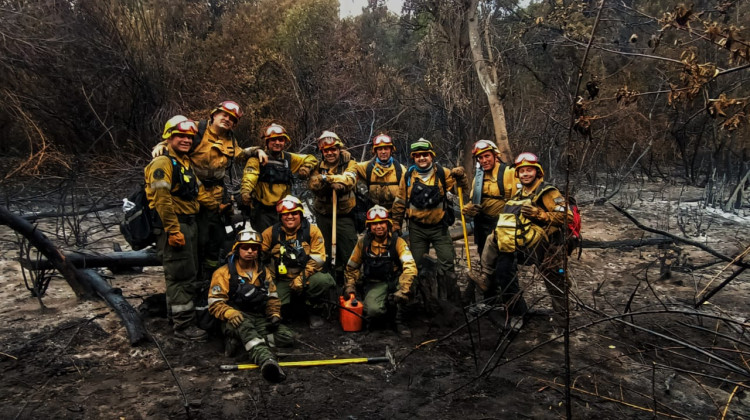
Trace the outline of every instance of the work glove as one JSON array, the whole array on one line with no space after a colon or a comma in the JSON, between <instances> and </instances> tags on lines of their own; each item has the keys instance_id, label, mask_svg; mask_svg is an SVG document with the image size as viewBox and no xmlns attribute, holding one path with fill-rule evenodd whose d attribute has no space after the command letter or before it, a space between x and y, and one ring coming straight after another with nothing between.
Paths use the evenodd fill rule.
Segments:
<instances>
[{"instance_id":1,"label":"work glove","mask_svg":"<svg viewBox=\"0 0 750 420\"><path fill-rule=\"evenodd\" d=\"M460 166L451 169L451 175L456 179L462 179L466 176L464 168Z\"/></svg>"},{"instance_id":2,"label":"work glove","mask_svg":"<svg viewBox=\"0 0 750 420\"><path fill-rule=\"evenodd\" d=\"M153 147L151 154L153 159L154 158L155 158L166 154L168 149L166 145L160 143Z\"/></svg>"},{"instance_id":3,"label":"work glove","mask_svg":"<svg viewBox=\"0 0 750 420\"><path fill-rule=\"evenodd\" d=\"M235 311L232 315L227 321L235 328L239 328L239 327L244 319L244 317L242 313L238 311Z\"/></svg>"},{"instance_id":4,"label":"work glove","mask_svg":"<svg viewBox=\"0 0 750 420\"><path fill-rule=\"evenodd\" d=\"M182 247L186 245L186 243L184 235L180 232L176 232L174 233L170 233L168 237L168 244L173 247Z\"/></svg>"},{"instance_id":5,"label":"work glove","mask_svg":"<svg viewBox=\"0 0 750 420\"><path fill-rule=\"evenodd\" d=\"M263 166L267 164L269 159L268 160L268 155L261 149L259 147L257 153L260 165Z\"/></svg>"},{"instance_id":6,"label":"work glove","mask_svg":"<svg viewBox=\"0 0 750 420\"><path fill-rule=\"evenodd\" d=\"M345 300L349 300L349 296L350 298L351 294L355 294L356 297L356 287L352 285L350 286L348 286L345 288L343 296L344 296Z\"/></svg>"},{"instance_id":7,"label":"work glove","mask_svg":"<svg viewBox=\"0 0 750 420\"><path fill-rule=\"evenodd\" d=\"M313 175L309 180L309 186L311 190L318 190L322 189L325 184L322 175L317 174L319 175Z\"/></svg>"},{"instance_id":8,"label":"work glove","mask_svg":"<svg viewBox=\"0 0 750 420\"><path fill-rule=\"evenodd\" d=\"M345 189L347 188L345 184L337 182L335 182L331 184L331 186L335 191L340 192L347 190Z\"/></svg>"},{"instance_id":9,"label":"work glove","mask_svg":"<svg viewBox=\"0 0 750 420\"><path fill-rule=\"evenodd\" d=\"M476 204L470 203L463 207L462 214L465 216L470 217L474 217L479 214L479 213L482 208L481 204Z\"/></svg>"},{"instance_id":10,"label":"work glove","mask_svg":"<svg viewBox=\"0 0 750 420\"><path fill-rule=\"evenodd\" d=\"M302 292L304 287L303 280L302 276L300 275L293 279L290 283L290 288L293 292L297 293L301 293Z\"/></svg>"},{"instance_id":11,"label":"work glove","mask_svg":"<svg viewBox=\"0 0 750 420\"><path fill-rule=\"evenodd\" d=\"M405 304L409 302L409 299L408 294L404 293L400 290L393 293L393 298L396 304Z\"/></svg>"},{"instance_id":12,"label":"work glove","mask_svg":"<svg viewBox=\"0 0 750 420\"><path fill-rule=\"evenodd\" d=\"M281 323L281 317L276 315L274 315L269 319L269 323L266 329L270 332L275 332L278 328Z\"/></svg>"},{"instance_id":13,"label":"work glove","mask_svg":"<svg viewBox=\"0 0 750 420\"><path fill-rule=\"evenodd\" d=\"M218 213L221 214L230 214L232 209L232 203L222 203L224 204L220 204L218 208Z\"/></svg>"},{"instance_id":14,"label":"work glove","mask_svg":"<svg viewBox=\"0 0 750 420\"><path fill-rule=\"evenodd\" d=\"M528 204L524 204L521 208L521 214L526 217L532 219L539 220L537 221L542 221L546 220L546 213L538 207Z\"/></svg>"},{"instance_id":15,"label":"work glove","mask_svg":"<svg viewBox=\"0 0 750 420\"><path fill-rule=\"evenodd\" d=\"M250 207L252 202L251 195L250 193L246 193L242 192L240 196L242 203L245 206Z\"/></svg>"},{"instance_id":16,"label":"work glove","mask_svg":"<svg viewBox=\"0 0 750 420\"><path fill-rule=\"evenodd\" d=\"M311 168L310 170L310 168L306 166L303 166L298 169L298 177L301 179L307 179L310 175Z\"/></svg>"}]
</instances>

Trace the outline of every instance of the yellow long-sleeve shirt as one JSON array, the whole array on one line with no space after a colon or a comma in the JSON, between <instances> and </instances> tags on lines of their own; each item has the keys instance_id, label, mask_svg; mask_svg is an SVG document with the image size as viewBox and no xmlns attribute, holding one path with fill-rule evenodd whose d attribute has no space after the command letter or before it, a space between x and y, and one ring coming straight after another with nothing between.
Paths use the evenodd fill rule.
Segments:
<instances>
[{"instance_id":1,"label":"yellow long-sleeve shirt","mask_svg":"<svg viewBox=\"0 0 750 420\"><path fill-rule=\"evenodd\" d=\"M342 215L350 213L354 208L356 204L356 198L354 192L354 188L357 179L356 170L356 162L347 151L342 150L338 161L348 161L343 171L339 171L338 164L330 165L326 161L321 161L314 170L309 180L308 185L315 195L315 199L313 205L314 210L320 214L331 215L333 207L332 202L332 198L333 190L331 186L332 183L339 183L345 185L345 191L337 191L337 213ZM326 175L326 181L321 177Z\"/></svg>"},{"instance_id":2,"label":"yellow long-sleeve shirt","mask_svg":"<svg viewBox=\"0 0 750 420\"><path fill-rule=\"evenodd\" d=\"M498 173L502 163L497 162L491 172L484 172L483 177L481 200L480 203L482 207L481 213L493 218L502 212L506 200L514 196L520 187L519 182L515 175L516 172L513 166L507 165L502 176L503 191L501 191L498 185ZM470 199L474 199L474 190L472 189Z\"/></svg>"},{"instance_id":3,"label":"yellow long-sleeve shirt","mask_svg":"<svg viewBox=\"0 0 750 420\"><path fill-rule=\"evenodd\" d=\"M424 209L415 207L413 203L409 203L409 208L405 208L416 182L420 182L429 186L439 185L440 183L435 172L438 167L434 166L426 174L420 174L417 170L413 170L408 179L406 174L400 185L398 200L394 201L391 216L394 222L394 228L400 227L404 218L405 217L423 224L433 225L442 221L444 213L442 200L436 207ZM452 190L457 183L451 174L450 170L441 167L444 172L446 185L440 187L440 196L444 198L446 191Z\"/></svg>"},{"instance_id":4,"label":"yellow long-sleeve shirt","mask_svg":"<svg viewBox=\"0 0 750 420\"><path fill-rule=\"evenodd\" d=\"M241 194L252 196L265 206L273 206L280 200L291 192L291 184L271 184L259 181L262 169L258 157L251 157L247 162L244 169L241 186ZM265 165L284 165L288 156L292 174L298 174L301 167L307 167L311 172L318 162L316 158L312 155L306 155L284 152L277 158L271 155L270 152L266 151L269 155L269 162Z\"/></svg>"},{"instance_id":5,"label":"yellow long-sleeve shirt","mask_svg":"<svg viewBox=\"0 0 750 420\"><path fill-rule=\"evenodd\" d=\"M398 284L399 289L403 294L408 294L414 279L417 275L417 268L413 257L404 239L397 237L395 247L401 266L402 271L399 277ZM368 236L359 239L349 260L345 269L345 280L347 286L354 286L362 280L360 277L360 269L365 260L364 249L365 247L364 242ZM386 255L388 252L388 241L391 235L389 232L389 236L380 241L376 238L372 238L370 248L370 252L377 256ZM399 269L394 263L394 273Z\"/></svg>"},{"instance_id":6,"label":"yellow long-sleeve shirt","mask_svg":"<svg viewBox=\"0 0 750 420\"><path fill-rule=\"evenodd\" d=\"M310 258L305 265L304 270L304 277L308 278L321 270L326 259L325 243L320 229L315 225L310 224L310 238L308 242L299 237L300 245ZM262 251L264 258L272 257L275 261L281 259L280 248L280 243L273 238L274 225L268 228L262 232ZM303 270L299 269L288 268L287 275L278 274L277 266L272 269L275 281L289 281L293 280L303 272ZM280 226L281 238L287 241L293 242L298 240L302 224L293 232L288 232Z\"/></svg>"},{"instance_id":7,"label":"yellow long-sleeve shirt","mask_svg":"<svg viewBox=\"0 0 750 420\"><path fill-rule=\"evenodd\" d=\"M364 182L368 187L368 194L372 203L391 209L393 203L397 198L399 194L399 188L401 180L397 175L396 167L398 166L401 170L401 179L406 174L406 168L402 165L395 162L388 166L384 166L378 162L377 158L374 158L370 161L357 163L355 167L358 179ZM367 179L367 167L372 163L373 165L370 180Z\"/></svg>"},{"instance_id":8,"label":"yellow long-sleeve shirt","mask_svg":"<svg viewBox=\"0 0 750 420\"><path fill-rule=\"evenodd\" d=\"M539 216L530 220L543 228L548 236L560 230L565 223L566 216L565 209L568 208L567 213L568 220L572 220L573 215L569 207L566 207L565 198L557 188L549 186L542 186L543 178L538 178L529 188L524 187L518 191L514 198L517 199L533 199L540 191L544 191L541 196L534 205L542 211Z\"/></svg>"},{"instance_id":9,"label":"yellow long-sleeve shirt","mask_svg":"<svg viewBox=\"0 0 750 420\"><path fill-rule=\"evenodd\" d=\"M190 174L191 162L187 156L176 153L172 148L168 146L168 154L154 158L144 170L146 195L149 201L149 207L157 212L160 216L164 232L173 233L181 232L177 215L192 215L197 213L201 205L213 210L217 208L219 202L206 192L199 180L196 180L198 184L198 197L193 200L185 200L172 194L179 189L179 182L172 182L174 176L173 172L174 166L171 160L173 158L179 163L178 167L182 173L176 175L184 177L185 182L190 182L190 178L195 176Z\"/></svg>"},{"instance_id":10,"label":"yellow long-sleeve shirt","mask_svg":"<svg viewBox=\"0 0 750 420\"><path fill-rule=\"evenodd\" d=\"M233 307L229 304L230 271L228 265L223 265L213 273L211 284L208 294L209 311L213 316L222 321L226 321L234 316L238 310ZM238 261L234 261L236 272L248 281L254 286L259 287L263 286L267 289L268 297L266 304L265 311L266 316L270 317L275 316L281 317L280 311L281 305L271 271L268 267L264 267L265 275L265 279L261 283L260 274L257 264L248 272L242 269Z\"/></svg>"}]
</instances>

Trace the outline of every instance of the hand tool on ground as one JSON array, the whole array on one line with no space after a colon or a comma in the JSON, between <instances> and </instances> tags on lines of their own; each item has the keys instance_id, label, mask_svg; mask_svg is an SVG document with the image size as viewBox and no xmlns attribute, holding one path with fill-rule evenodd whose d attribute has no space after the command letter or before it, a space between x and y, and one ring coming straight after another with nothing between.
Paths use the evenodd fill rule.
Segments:
<instances>
[{"instance_id":1,"label":"hand tool on ground","mask_svg":"<svg viewBox=\"0 0 750 420\"><path fill-rule=\"evenodd\" d=\"M279 362L279 366L284 367L300 367L323 366L335 365L356 364L361 364L390 363L391 367L395 366L395 359L388 346L386 350L385 356L373 357L338 359L315 360L301 361ZM219 370L225 372L243 370L258 369L260 365L252 364L240 364L236 365L220 365Z\"/></svg>"},{"instance_id":2,"label":"hand tool on ground","mask_svg":"<svg viewBox=\"0 0 750 420\"><path fill-rule=\"evenodd\" d=\"M331 269L333 273L335 267L336 251L336 238L337 216L337 194L336 190L332 190L332 206L333 210L332 217L332 228L331 261Z\"/></svg>"}]
</instances>

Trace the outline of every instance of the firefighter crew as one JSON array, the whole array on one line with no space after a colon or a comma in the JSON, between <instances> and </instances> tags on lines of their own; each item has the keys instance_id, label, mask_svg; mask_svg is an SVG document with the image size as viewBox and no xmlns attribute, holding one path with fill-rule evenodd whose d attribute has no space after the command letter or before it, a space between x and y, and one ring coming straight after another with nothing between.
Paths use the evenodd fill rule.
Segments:
<instances>
[{"instance_id":1,"label":"firefighter crew","mask_svg":"<svg viewBox=\"0 0 750 420\"><path fill-rule=\"evenodd\" d=\"M233 131L243 114L238 104L232 101L224 101L217 105L210 113L209 119L198 122L198 134L189 156L196 175L202 182L207 192L220 202L229 204L230 200L224 184L225 173L232 165L235 158L257 154L264 162L267 158L265 153L256 147L241 149L237 144ZM203 279L209 281L212 273L219 265L219 253L227 235L222 214L202 207L198 215L198 247ZM158 156L164 153L166 145L162 142L153 149L152 156ZM224 212L231 212L232 206L223 206Z\"/></svg>"},{"instance_id":2,"label":"firefighter crew","mask_svg":"<svg viewBox=\"0 0 750 420\"><path fill-rule=\"evenodd\" d=\"M294 343L294 333L286 326L281 323L281 305L273 278L273 271L260 263L261 242L259 234L252 227L239 232L227 263L215 271L212 278L208 299L210 313L222 322L222 332L228 339L239 339L248 353L251 361L259 366L263 377L270 382L282 382L285 376L269 347L291 347Z\"/></svg>"},{"instance_id":3,"label":"firefighter crew","mask_svg":"<svg viewBox=\"0 0 750 420\"><path fill-rule=\"evenodd\" d=\"M265 260L272 260L275 281L283 312L292 314L293 313L307 312L311 328L318 328L325 324L320 314L324 304L322 299L327 297L336 284L330 274L322 272L326 256L323 235L317 226L309 223L305 217L302 203L298 198L288 195L277 204L277 211L280 221L262 232L262 252ZM285 318L291 318L285 314Z\"/></svg>"},{"instance_id":4,"label":"firefighter crew","mask_svg":"<svg viewBox=\"0 0 750 420\"><path fill-rule=\"evenodd\" d=\"M309 186L315 196L313 206L316 222L325 237L326 255L331 256L332 234L333 194L334 190L337 195L336 255L336 261L332 264L328 263L330 269L339 285L343 285L343 272L347 261L353 250L357 240L357 230L355 226L354 211L356 200L354 189L357 180L356 169L356 162L344 148L344 144L337 134L330 131L324 131L318 139L318 147L321 152L323 159L316 167L310 177Z\"/></svg>"},{"instance_id":5,"label":"firefighter crew","mask_svg":"<svg viewBox=\"0 0 750 420\"><path fill-rule=\"evenodd\" d=\"M400 230L402 221L405 217L409 221L410 245L418 270L425 254L428 253L430 245L434 247L439 264L438 274L444 285L439 291L438 297L454 301L458 301L459 295L454 266L455 250L448 228L455 220L447 195L448 191L454 188L457 183L464 186L468 183L463 166L449 170L434 162L435 154L431 142L421 138L417 142L411 144L410 151L414 164L408 169L400 186L399 200L394 202L392 216L395 230Z\"/></svg>"},{"instance_id":6,"label":"firefighter crew","mask_svg":"<svg viewBox=\"0 0 750 420\"><path fill-rule=\"evenodd\" d=\"M275 206L282 198L291 193L292 177L295 173L300 179L307 179L312 169L317 163L317 159L312 155L297 154L284 151L291 141L286 129L280 125L274 123L265 128L262 135L265 146L265 152L268 156L268 161L265 165L261 165L260 159L252 156L245 165L241 186L241 197L243 205L251 208L251 219L252 226L261 232L278 221L278 216Z\"/></svg>"},{"instance_id":7,"label":"firefighter crew","mask_svg":"<svg viewBox=\"0 0 750 420\"><path fill-rule=\"evenodd\" d=\"M553 320L556 327L562 327L565 319L565 278L563 270L563 253L567 251L563 234L567 206L564 198L558 189L544 183L544 172L536 155L526 152L520 154L515 161L515 171L522 187L507 201L492 235L488 237L482 256L481 273L470 273L470 276L485 293L486 297L499 296L511 316L523 316L527 309L517 278L517 264L534 265L539 269L552 300ZM567 209L567 218L573 218L572 212Z\"/></svg>"},{"instance_id":8,"label":"firefighter crew","mask_svg":"<svg viewBox=\"0 0 750 420\"><path fill-rule=\"evenodd\" d=\"M363 181L368 190L368 197L371 203L379 205L387 209L391 209L394 201L398 198L400 182L406 170L404 166L399 163L394 161L393 155L396 149L391 137L385 134L379 134L372 139L372 150L374 157L370 160L366 162L357 163L356 168L358 179Z\"/></svg>"},{"instance_id":9,"label":"firefighter crew","mask_svg":"<svg viewBox=\"0 0 750 420\"><path fill-rule=\"evenodd\" d=\"M397 332L404 337L411 337L411 333L405 321L405 307L411 295L411 285L417 274L416 264L405 240L391 232L392 223L386 208L375 204L366 214L366 224L368 229L363 238L358 241L351 256L348 261L345 272L346 284L344 295L356 294L358 285L364 292L364 314L369 321L385 317L388 312L390 300L396 305L395 324Z\"/></svg>"},{"instance_id":10,"label":"firefighter crew","mask_svg":"<svg viewBox=\"0 0 750 420\"><path fill-rule=\"evenodd\" d=\"M158 255L162 260L166 285L166 298L176 337L196 341L204 340L207 336L206 332L195 325L195 312L194 301L197 297L199 285L198 279L197 230L196 215L202 206L215 212L219 204L213 195L207 193L194 173L188 154L198 130L196 122L173 117L167 123L162 137L166 140L166 151L161 155L153 159L145 168L145 188L150 208L154 209L159 216L162 228L157 229L158 237L156 242Z\"/></svg>"}]
</instances>

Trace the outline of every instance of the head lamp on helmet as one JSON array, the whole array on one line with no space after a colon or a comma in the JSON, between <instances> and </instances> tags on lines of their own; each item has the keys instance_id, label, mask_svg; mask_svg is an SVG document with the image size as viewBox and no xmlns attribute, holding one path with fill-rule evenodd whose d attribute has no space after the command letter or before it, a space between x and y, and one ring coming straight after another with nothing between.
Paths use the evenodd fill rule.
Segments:
<instances>
[{"instance_id":1,"label":"head lamp on helmet","mask_svg":"<svg viewBox=\"0 0 750 420\"><path fill-rule=\"evenodd\" d=\"M319 150L321 150L335 147L344 148L344 143L337 134L331 131L325 131L318 137L318 144Z\"/></svg>"},{"instance_id":2,"label":"head lamp on helmet","mask_svg":"<svg viewBox=\"0 0 750 420\"><path fill-rule=\"evenodd\" d=\"M211 111L210 115L213 116L216 112L221 111L225 112L234 118L236 123L243 115L239 105L233 101L223 101L215 108Z\"/></svg>"},{"instance_id":3,"label":"head lamp on helmet","mask_svg":"<svg viewBox=\"0 0 750 420\"><path fill-rule=\"evenodd\" d=\"M281 200L277 203L276 208L277 213L281 215L282 214L297 212L304 214L304 208L302 202L297 198L291 195L287 195Z\"/></svg>"},{"instance_id":4,"label":"head lamp on helmet","mask_svg":"<svg viewBox=\"0 0 750 420\"><path fill-rule=\"evenodd\" d=\"M541 165L539 163L539 159L535 154L528 152L520 153L515 160L516 176L518 176L518 170L522 167L528 166L537 168L537 177L544 177L544 172Z\"/></svg>"},{"instance_id":5,"label":"head lamp on helmet","mask_svg":"<svg viewBox=\"0 0 750 420\"><path fill-rule=\"evenodd\" d=\"M474 145L472 151L472 155L477 158L481 154L487 151L492 151L498 154L498 149L495 143L489 140L478 140Z\"/></svg>"},{"instance_id":6,"label":"head lamp on helmet","mask_svg":"<svg viewBox=\"0 0 750 420\"><path fill-rule=\"evenodd\" d=\"M382 222L386 222L390 223L391 222L388 211L383 206L375 205L367 211L366 216L366 225L368 224Z\"/></svg>"},{"instance_id":7,"label":"head lamp on helmet","mask_svg":"<svg viewBox=\"0 0 750 420\"><path fill-rule=\"evenodd\" d=\"M396 150L395 145L394 145L391 137L385 134L379 134L373 138L372 144L372 149L374 150L381 147L389 147L393 148L394 153Z\"/></svg>"},{"instance_id":8,"label":"head lamp on helmet","mask_svg":"<svg viewBox=\"0 0 750 420\"><path fill-rule=\"evenodd\" d=\"M426 152L432 154L433 158L435 155L435 153L431 142L423 138L421 138L415 142L410 145L410 153L413 158L415 154L423 153Z\"/></svg>"}]
</instances>

